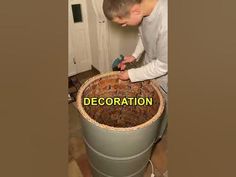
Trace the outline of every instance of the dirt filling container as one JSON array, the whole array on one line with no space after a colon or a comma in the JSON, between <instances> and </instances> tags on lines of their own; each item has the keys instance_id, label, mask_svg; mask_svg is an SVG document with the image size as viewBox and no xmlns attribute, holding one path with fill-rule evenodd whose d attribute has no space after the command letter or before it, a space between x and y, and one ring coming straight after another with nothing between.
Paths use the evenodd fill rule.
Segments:
<instances>
[{"instance_id":1,"label":"dirt filling container","mask_svg":"<svg viewBox=\"0 0 236 177\"><path fill-rule=\"evenodd\" d=\"M77 107L81 114L81 119L84 141L86 145L86 150L89 158L89 162L92 169L93 177L143 177L148 161L150 157L152 148L157 136L161 121L160 117L164 109L164 100L158 87L151 81L145 81L133 83L129 81L123 81L119 80L118 75L119 72L109 72L111 73L101 74L91 78L82 85L77 96ZM137 98L141 98L142 102L144 98L152 98L152 105L138 105ZM118 100L129 100L129 106L126 102L118 101ZM98 101L99 97L102 101L100 106ZM109 99L109 105L103 103ZM112 99L114 102L110 105Z\"/></svg>"}]
</instances>

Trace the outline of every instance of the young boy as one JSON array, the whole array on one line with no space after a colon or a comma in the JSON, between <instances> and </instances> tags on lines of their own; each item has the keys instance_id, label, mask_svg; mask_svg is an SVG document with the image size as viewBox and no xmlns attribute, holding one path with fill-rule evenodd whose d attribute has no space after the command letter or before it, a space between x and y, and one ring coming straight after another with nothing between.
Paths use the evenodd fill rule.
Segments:
<instances>
[{"instance_id":1,"label":"young boy","mask_svg":"<svg viewBox=\"0 0 236 177\"><path fill-rule=\"evenodd\" d=\"M154 79L159 85L164 96L167 102L168 82L167 52L168 22L168 16L167 8L168 10L167 0L104 0L103 5L103 10L106 17L110 20L121 25L122 27L127 26L139 26L139 38L138 43L134 52L131 56L126 56L120 66L121 70L125 70L125 63L137 61L141 55L145 50L144 66L120 72L119 77L121 80L125 80L129 79L133 82L141 81L150 79ZM167 118L163 119L161 131L159 136L161 137L166 126L167 122Z\"/></svg>"}]
</instances>

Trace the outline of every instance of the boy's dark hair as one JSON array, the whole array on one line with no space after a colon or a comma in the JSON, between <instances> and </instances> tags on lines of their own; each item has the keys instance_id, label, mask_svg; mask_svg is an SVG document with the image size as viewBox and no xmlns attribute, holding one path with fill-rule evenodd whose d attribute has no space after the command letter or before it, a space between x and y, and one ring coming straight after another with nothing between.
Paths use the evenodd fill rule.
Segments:
<instances>
[{"instance_id":1,"label":"boy's dark hair","mask_svg":"<svg viewBox=\"0 0 236 177\"><path fill-rule=\"evenodd\" d=\"M103 3L103 10L105 15L109 20L113 20L115 17L119 17L120 18L129 16L129 12L131 7L135 4L137 4L141 3L142 0L104 0Z\"/></svg>"}]
</instances>

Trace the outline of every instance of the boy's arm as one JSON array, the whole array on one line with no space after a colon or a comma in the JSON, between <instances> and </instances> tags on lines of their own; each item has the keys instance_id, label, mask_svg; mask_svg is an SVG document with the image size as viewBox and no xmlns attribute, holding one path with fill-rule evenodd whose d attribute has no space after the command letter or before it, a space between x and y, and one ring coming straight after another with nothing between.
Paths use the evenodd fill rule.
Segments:
<instances>
[{"instance_id":1,"label":"boy's arm","mask_svg":"<svg viewBox=\"0 0 236 177\"><path fill-rule=\"evenodd\" d=\"M144 80L156 78L164 75L167 74L168 70L167 64L158 60L155 60L147 64L146 65L139 68L133 69L128 70L128 74L131 81L132 82L142 81Z\"/></svg>"},{"instance_id":2,"label":"boy's arm","mask_svg":"<svg viewBox=\"0 0 236 177\"><path fill-rule=\"evenodd\" d=\"M157 58L153 60L149 63L139 68L132 69L128 70L128 74L131 81L133 82L156 78L164 75L167 74L168 71L167 58L168 53L167 48L168 44L167 46L167 31L165 31L159 36L159 40L157 42L157 50L159 58Z\"/></svg>"},{"instance_id":3,"label":"boy's arm","mask_svg":"<svg viewBox=\"0 0 236 177\"><path fill-rule=\"evenodd\" d=\"M131 55L136 58L136 62L138 58L142 53L143 53L144 49L140 34L139 33L139 37L138 42L135 49L134 53Z\"/></svg>"}]
</instances>

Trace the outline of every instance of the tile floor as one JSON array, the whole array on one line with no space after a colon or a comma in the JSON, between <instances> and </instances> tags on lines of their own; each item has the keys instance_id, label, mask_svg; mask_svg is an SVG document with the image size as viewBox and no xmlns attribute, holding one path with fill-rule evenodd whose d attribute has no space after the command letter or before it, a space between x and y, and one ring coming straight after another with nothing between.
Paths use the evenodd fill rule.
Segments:
<instances>
[{"instance_id":1,"label":"tile floor","mask_svg":"<svg viewBox=\"0 0 236 177\"><path fill-rule=\"evenodd\" d=\"M68 103L69 113L69 162L68 167L69 173L69 177L91 177L91 173L87 155L86 154L85 146L82 139L82 134L80 122L80 115L75 105L75 103L70 103L69 105ZM165 133L165 134L161 141L156 144L153 150L152 156L151 158L154 168L154 173L156 177L166 177L168 176L167 169L167 152L168 154L167 145L167 133ZM145 173L144 177L150 177L151 173L151 165L149 164Z\"/></svg>"}]
</instances>

